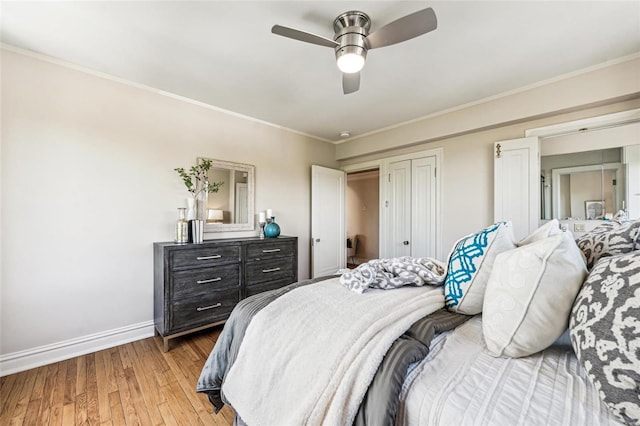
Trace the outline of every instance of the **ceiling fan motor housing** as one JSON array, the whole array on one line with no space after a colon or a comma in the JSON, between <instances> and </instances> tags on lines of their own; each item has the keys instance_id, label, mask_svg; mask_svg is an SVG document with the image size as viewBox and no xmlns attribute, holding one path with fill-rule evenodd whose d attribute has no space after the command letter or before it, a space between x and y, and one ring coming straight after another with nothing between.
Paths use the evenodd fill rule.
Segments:
<instances>
[{"instance_id":1,"label":"ceiling fan motor housing","mask_svg":"<svg viewBox=\"0 0 640 426\"><path fill-rule=\"evenodd\" d=\"M371 23L369 16L363 12L357 11L348 11L338 16L334 21L333 25L335 33L334 40L340 45L335 47L335 54L337 59L346 54L355 54L360 56L365 59L369 47L366 40L366 36L368 35Z\"/></svg>"}]
</instances>

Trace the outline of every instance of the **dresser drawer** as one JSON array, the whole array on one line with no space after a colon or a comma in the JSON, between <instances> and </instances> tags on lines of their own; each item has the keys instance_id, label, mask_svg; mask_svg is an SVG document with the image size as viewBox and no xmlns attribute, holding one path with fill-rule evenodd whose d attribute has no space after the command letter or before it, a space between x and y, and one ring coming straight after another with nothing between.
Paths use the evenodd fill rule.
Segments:
<instances>
[{"instance_id":1,"label":"dresser drawer","mask_svg":"<svg viewBox=\"0 0 640 426\"><path fill-rule=\"evenodd\" d=\"M223 246L221 247L206 247L180 250L176 250L171 253L170 265L171 269L202 266L212 266L240 262L240 246Z\"/></svg>"},{"instance_id":2,"label":"dresser drawer","mask_svg":"<svg viewBox=\"0 0 640 426\"><path fill-rule=\"evenodd\" d=\"M239 289L235 289L216 293L201 297L194 297L173 301L169 316L169 334L196 327L214 322L226 320L233 309L240 299Z\"/></svg>"},{"instance_id":3,"label":"dresser drawer","mask_svg":"<svg viewBox=\"0 0 640 426\"><path fill-rule=\"evenodd\" d=\"M247 245L247 260L262 260L285 256L292 256L294 252L294 241L288 241L284 240L280 241L276 239L273 241L251 244Z\"/></svg>"},{"instance_id":4,"label":"dresser drawer","mask_svg":"<svg viewBox=\"0 0 640 426\"><path fill-rule=\"evenodd\" d=\"M232 264L228 265L177 271L173 273L173 281L171 287L171 299L173 300L182 298L200 296L215 292L234 289L238 291L240 284L240 264Z\"/></svg>"},{"instance_id":5,"label":"dresser drawer","mask_svg":"<svg viewBox=\"0 0 640 426\"><path fill-rule=\"evenodd\" d=\"M285 257L283 258L279 258L249 262L246 265L246 285L251 286L257 283L286 279L293 279L294 275L292 257Z\"/></svg>"}]
</instances>

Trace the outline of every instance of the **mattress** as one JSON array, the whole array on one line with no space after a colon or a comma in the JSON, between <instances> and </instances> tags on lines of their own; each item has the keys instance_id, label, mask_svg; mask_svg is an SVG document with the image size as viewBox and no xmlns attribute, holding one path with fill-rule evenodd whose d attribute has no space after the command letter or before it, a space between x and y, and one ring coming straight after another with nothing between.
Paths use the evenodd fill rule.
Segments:
<instances>
[{"instance_id":1,"label":"mattress","mask_svg":"<svg viewBox=\"0 0 640 426\"><path fill-rule=\"evenodd\" d=\"M433 342L430 354L410 371L403 386L396 425L510 425L620 425L601 402L596 390L587 379L571 348L567 346L553 346L542 352L528 357L516 359L494 358L487 353L483 342L481 316L477 316L448 334L442 335Z\"/></svg>"}]
</instances>

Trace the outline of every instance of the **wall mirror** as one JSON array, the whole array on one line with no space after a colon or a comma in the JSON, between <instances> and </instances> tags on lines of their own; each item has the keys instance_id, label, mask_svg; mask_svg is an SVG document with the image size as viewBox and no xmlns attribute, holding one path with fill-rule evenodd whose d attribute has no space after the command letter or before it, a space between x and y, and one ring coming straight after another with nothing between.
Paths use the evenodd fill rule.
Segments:
<instances>
[{"instance_id":1,"label":"wall mirror","mask_svg":"<svg viewBox=\"0 0 640 426\"><path fill-rule=\"evenodd\" d=\"M626 189L626 168L623 162L622 148L610 148L606 149L555 155L542 156L540 161L541 169L541 219L601 220L611 217L620 210L624 210L627 204L625 199Z\"/></svg>"},{"instance_id":2,"label":"wall mirror","mask_svg":"<svg viewBox=\"0 0 640 426\"><path fill-rule=\"evenodd\" d=\"M208 159L213 164L208 173L208 182L213 183L221 183L217 192L207 194L206 205L206 215L205 232L252 231L255 227L254 193L255 189L255 166L246 164L230 162L213 159ZM205 158L198 158L199 162Z\"/></svg>"}]
</instances>

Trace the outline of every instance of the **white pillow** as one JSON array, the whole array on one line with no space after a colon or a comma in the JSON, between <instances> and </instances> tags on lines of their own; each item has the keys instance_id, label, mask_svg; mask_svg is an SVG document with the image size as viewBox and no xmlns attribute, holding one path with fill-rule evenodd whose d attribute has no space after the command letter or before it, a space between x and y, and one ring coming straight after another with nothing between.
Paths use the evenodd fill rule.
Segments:
<instances>
[{"instance_id":1,"label":"white pillow","mask_svg":"<svg viewBox=\"0 0 640 426\"><path fill-rule=\"evenodd\" d=\"M483 307L483 333L489 353L494 356L516 358L530 355L545 349L558 339L567 328L569 316L574 300L587 274L586 267L575 241L566 233L561 233L498 255L488 282Z\"/></svg>"},{"instance_id":2,"label":"white pillow","mask_svg":"<svg viewBox=\"0 0 640 426\"><path fill-rule=\"evenodd\" d=\"M559 223L557 219L553 219L541 226L524 238L517 243L518 247L542 240L550 236L557 235L563 232L560 228Z\"/></svg>"},{"instance_id":3,"label":"white pillow","mask_svg":"<svg viewBox=\"0 0 640 426\"><path fill-rule=\"evenodd\" d=\"M462 238L455 245L449 256L447 276L444 289L446 306L449 311L470 315L481 313L486 285L495 259L499 253L515 248L512 226L510 222L499 222L480 231Z\"/></svg>"}]
</instances>

